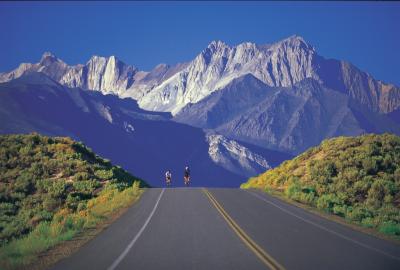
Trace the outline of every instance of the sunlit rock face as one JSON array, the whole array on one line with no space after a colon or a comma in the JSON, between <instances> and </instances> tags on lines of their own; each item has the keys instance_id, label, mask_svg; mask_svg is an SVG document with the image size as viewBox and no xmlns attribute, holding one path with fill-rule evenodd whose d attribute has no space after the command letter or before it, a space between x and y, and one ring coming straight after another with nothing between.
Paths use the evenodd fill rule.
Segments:
<instances>
[{"instance_id":1,"label":"sunlit rock face","mask_svg":"<svg viewBox=\"0 0 400 270\"><path fill-rule=\"evenodd\" d=\"M141 71L133 66L126 64L114 56L106 57L94 56L84 65L69 66L51 53L45 53L39 63L33 64L22 63L17 69L10 72L0 74L0 82L6 82L31 72L42 72L63 85L114 94L124 98L129 97L137 100L141 107L148 110L171 112L175 115L188 104L198 102L212 93L221 89L237 78L250 74L268 86L275 87L289 87L307 78L311 78L334 90L344 93L373 111L383 113L389 113L400 108L400 91L399 87L376 80L367 73L361 71L351 64L344 61L326 59L318 55L314 47L309 44L301 37L295 35L273 44L259 45L247 42L231 47L221 41L213 41L197 56L192 61L171 66L164 64L157 65L152 71Z\"/></svg>"},{"instance_id":2,"label":"sunlit rock face","mask_svg":"<svg viewBox=\"0 0 400 270\"><path fill-rule=\"evenodd\" d=\"M50 53L46 52L39 63L31 64L23 63L16 69L7 73L0 73L0 82L7 82L33 72L41 72L63 85L72 88L76 87L87 90L99 91L105 94L114 94L123 97L130 97L136 99L140 98L154 87L180 70L185 67L185 64L179 64L175 66L169 66L165 64L161 64L155 67L152 71L148 72L140 71L133 66L126 64L114 56L106 57L94 56L84 65L81 64L73 66L68 65Z\"/></svg>"},{"instance_id":3,"label":"sunlit rock face","mask_svg":"<svg viewBox=\"0 0 400 270\"><path fill-rule=\"evenodd\" d=\"M231 47L220 41L214 41L182 70L152 89L149 93L139 100L139 105L143 108L158 111L168 111L176 114L189 103L196 103L213 93L223 88L233 80L249 73L267 85L273 87L289 87L307 78L313 79L336 91L343 92L375 112L387 113L400 108L400 89L393 85L376 80L366 73L361 71L349 63L342 61L325 59L317 54L314 48L298 36L293 36L271 45L257 45L253 43L244 43Z\"/></svg>"},{"instance_id":4,"label":"sunlit rock face","mask_svg":"<svg viewBox=\"0 0 400 270\"><path fill-rule=\"evenodd\" d=\"M266 158L258 154L253 152L248 148L242 145L234 140L230 140L225 137L221 135L213 134L209 134L207 137L207 141L209 144L209 148L208 152L211 158L215 163L233 173L247 177L249 177L257 174L261 171L267 170L271 168Z\"/></svg>"},{"instance_id":5,"label":"sunlit rock face","mask_svg":"<svg viewBox=\"0 0 400 270\"><path fill-rule=\"evenodd\" d=\"M312 67L312 62L315 52L313 48L304 41L301 37L294 36L272 45L259 46L252 43L242 43L235 47L231 47L220 41L214 41L204 50L183 70L153 89L150 93L139 101L140 106L146 109L161 111L169 111L176 115L185 105L197 102L230 83L234 79L247 74L251 74L269 86L290 86L306 78L313 78L318 79L318 75L314 71Z\"/></svg>"}]
</instances>

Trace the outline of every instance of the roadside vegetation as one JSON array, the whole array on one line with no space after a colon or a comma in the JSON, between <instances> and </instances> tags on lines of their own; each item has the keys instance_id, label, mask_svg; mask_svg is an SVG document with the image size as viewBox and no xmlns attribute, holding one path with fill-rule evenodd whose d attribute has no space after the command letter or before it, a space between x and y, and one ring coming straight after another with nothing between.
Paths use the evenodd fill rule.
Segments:
<instances>
[{"instance_id":1,"label":"roadside vegetation","mask_svg":"<svg viewBox=\"0 0 400 270\"><path fill-rule=\"evenodd\" d=\"M247 183L242 184L241 188L257 188L275 194L279 194L289 199L317 208L322 211L342 217L346 220L364 227L370 228L400 240L400 137L389 134L381 135L365 135L357 137L340 137L323 141L318 147L312 148L293 159L285 162L275 169L266 172L256 177L250 178Z\"/></svg>"},{"instance_id":2,"label":"roadside vegetation","mask_svg":"<svg viewBox=\"0 0 400 270\"><path fill-rule=\"evenodd\" d=\"M146 186L145 182L131 175L120 167L114 166L108 161L96 155L88 148L81 143L62 137L47 137L36 134L28 135L10 135L0 136L0 268L11 269L32 263L36 259L38 254L66 240L72 239L76 235L84 230L96 227L101 221L105 220L115 211L129 205L139 198L141 192L140 188Z\"/></svg>"}]
</instances>

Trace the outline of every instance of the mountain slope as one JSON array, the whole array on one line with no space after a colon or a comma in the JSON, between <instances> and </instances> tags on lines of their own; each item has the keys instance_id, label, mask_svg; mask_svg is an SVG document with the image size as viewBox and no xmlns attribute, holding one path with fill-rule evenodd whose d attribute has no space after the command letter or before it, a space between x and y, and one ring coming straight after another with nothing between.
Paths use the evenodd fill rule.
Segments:
<instances>
[{"instance_id":1,"label":"mountain slope","mask_svg":"<svg viewBox=\"0 0 400 270\"><path fill-rule=\"evenodd\" d=\"M242 176L225 169L214 162L208 152L209 144L206 140L206 134L200 129L169 121L169 114L149 112L139 109L132 99L120 99L111 95L104 96L99 93L66 88L51 80L46 76L40 73L35 73L7 83L0 84L0 101L1 105L0 116L1 121L0 128L1 133L15 133L36 131L44 134L69 136L84 142L98 153L149 181L151 185L158 186L163 184L163 176L166 169L172 169L174 185L182 185L181 175L182 169L186 164L190 165L193 173L193 185L212 186L238 186L248 174Z\"/></svg>"},{"instance_id":2,"label":"mountain slope","mask_svg":"<svg viewBox=\"0 0 400 270\"><path fill-rule=\"evenodd\" d=\"M343 217L367 227L376 228L384 233L400 236L400 158L400 137L388 134L382 135L366 135L358 137L341 137L325 141L317 147L310 149L292 160L286 162L276 168L258 176L250 179L247 183L242 185L243 188L251 188L270 189L285 193L287 197Z\"/></svg>"},{"instance_id":3,"label":"mountain slope","mask_svg":"<svg viewBox=\"0 0 400 270\"><path fill-rule=\"evenodd\" d=\"M375 132L379 133L385 131L400 133L400 127L389 118L371 111L354 101L345 94L329 89L312 79L306 79L290 88L269 87L251 75L246 75L240 78L233 80L230 84L195 104L186 105L174 118L175 121L181 122L204 128L213 129L219 133L234 139L247 142L271 149L277 149L292 153L299 153L327 138L342 135L357 135L367 132Z\"/></svg>"},{"instance_id":4,"label":"mountain slope","mask_svg":"<svg viewBox=\"0 0 400 270\"><path fill-rule=\"evenodd\" d=\"M207 141L209 144L208 152L211 158L215 163L229 171L237 174L250 177L256 175L258 172L270 169L277 166L285 160L289 159L291 156L287 154L279 152L268 150L249 144L232 140L218 134L209 133L207 136Z\"/></svg>"},{"instance_id":5,"label":"mountain slope","mask_svg":"<svg viewBox=\"0 0 400 270\"><path fill-rule=\"evenodd\" d=\"M242 77L232 80L227 86L220 90L212 93L208 96L197 103L186 105L178 114L173 117L175 121L189 124L195 126L210 129L216 128L221 125L231 120L256 105L262 100L272 95L276 90L268 87L262 82L250 74L247 74Z\"/></svg>"},{"instance_id":6,"label":"mountain slope","mask_svg":"<svg viewBox=\"0 0 400 270\"><path fill-rule=\"evenodd\" d=\"M273 97L264 99L260 103L236 118L218 127L216 131L229 137L269 148L282 150L293 153L299 153L312 146L318 145L323 139L343 135L357 135L367 132L380 132L389 131L400 134L399 126L386 117L372 113L351 100L348 96L327 88L313 80L305 80L291 88L284 88L277 92Z\"/></svg>"}]
</instances>

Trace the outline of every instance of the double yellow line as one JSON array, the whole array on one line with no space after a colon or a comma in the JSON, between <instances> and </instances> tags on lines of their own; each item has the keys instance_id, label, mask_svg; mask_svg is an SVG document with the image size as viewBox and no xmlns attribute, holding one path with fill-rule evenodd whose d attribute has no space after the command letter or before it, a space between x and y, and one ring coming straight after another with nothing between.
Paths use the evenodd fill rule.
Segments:
<instances>
[{"instance_id":1,"label":"double yellow line","mask_svg":"<svg viewBox=\"0 0 400 270\"><path fill-rule=\"evenodd\" d=\"M203 188L203 191L218 211L223 217L229 225L233 230L250 250L252 250L259 259L272 270L282 270L285 268L282 266L266 252L245 233L240 227L229 215L218 202L214 197L207 189Z\"/></svg>"}]
</instances>

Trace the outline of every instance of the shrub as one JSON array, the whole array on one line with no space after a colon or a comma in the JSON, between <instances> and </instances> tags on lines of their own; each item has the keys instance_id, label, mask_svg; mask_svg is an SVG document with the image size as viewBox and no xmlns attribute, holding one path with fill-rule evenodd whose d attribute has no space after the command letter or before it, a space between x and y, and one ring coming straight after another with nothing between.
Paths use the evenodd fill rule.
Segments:
<instances>
[{"instance_id":1,"label":"shrub","mask_svg":"<svg viewBox=\"0 0 400 270\"><path fill-rule=\"evenodd\" d=\"M349 209L346 214L346 218L350 220L360 222L364 219L370 217L371 217L371 215L369 211L363 208L359 207L355 207L353 208L349 208Z\"/></svg>"},{"instance_id":2,"label":"shrub","mask_svg":"<svg viewBox=\"0 0 400 270\"><path fill-rule=\"evenodd\" d=\"M99 181L99 176L108 178L103 180L110 180L115 184L114 189L123 190L130 187L134 181L140 181L141 185L145 185L143 181L135 178L120 167L116 167L96 155L88 148L81 143L76 143L68 138L50 138L35 134L29 135L6 135L0 136L0 244L7 243L12 239L16 240L34 231L36 227L44 222L61 218L52 216L62 209L70 209L71 213L64 213L68 215L77 211L84 211L88 201L93 198L95 190L99 191L104 183Z\"/></svg>"},{"instance_id":3,"label":"shrub","mask_svg":"<svg viewBox=\"0 0 400 270\"><path fill-rule=\"evenodd\" d=\"M384 222L383 224L379 226L379 231L386 234L391 235L400 235L400 224L393 222Z\"/></svg>"},{"instance_id":4,"label":"shrub","mask_svg":"<svg viewBox=\"0 0 400 270\"><path fill-rule=\"evenodd\" d=\"M341 202L335 194L324 194L317 199L316 204L317 208L328 212L332 212L332 210L335 205L339 205L339 207L342 203Z\"/></svg>"},{"instance_id":5,"label":"shrub","mask_svg":"<svg viewBox=\"0 0 400 270\"><path fill-rule=\"evenodd\" d=\"M286 189L285 188L285 193L287 197L292 198L297 197L298 193L302 192L301 191L301 186L297 179L293 179Z\"/></svg>"},{"instance_id":6,"label":"shrub","mask_svg":"<svg viewBox=\"0 0 400 270\"><path fill-rule=\"evenodd\" d=\"M99 193L99 196L88 201L89 208L80 203L78 207L79 211L74 211L70 209L63 208L58 211L51 220L41 222L28 234L21 238L15 240L9 243L4 243L1 249L0 256L0 266L14 267L31 263L37 258L37 254L63 241L71 239L72 237L86 228L91 228L111 213L123 207L125 207L137 199L140 194L139 186L139 182L135 182L133 185L122 191L118 191L115 186L111 185ZM45 215L45 211L40 214Z\"/></svg>"},{"instance_id":7,"label":"shrub","mask_svg":"<svg viewBox=\"0 0 400 270\"><path fill-rule=\"evenodd\" d=\"M362 218L361 225L368 228L372 228L376 227L376 225L373 218L369 217L367 217L363 219Z\"/></svg>"},{"instance_id":8,"label":"shrub","mask_svg":"<svg viewBox=\"0 0 400 270\"><path fill-rule=\"evenodd\" d=\"M95 171L96 178L97 177L102 180L109 180L113 178L113 171L111 170L99 170Z\"/></svg>"},{"instance_id":9,"label":"shrub","mask_svg":"<svg viewBox=\"0 0 400 270\"><path fill-rule=\"evenodd\" d=\"M381 135L365 135L357 137L339 137L323 141L319 146L310 149L293 159L285 162L277 167L249 180L242 188L261 188L265 190L272 190L283 191L288 198L310 205L327 212L335 214L355 223L367 227L376 228L381 231L394 235L393 231L400 222L400 137L389 134Z\"/></svg>"},{"instance_id":10,"label":"shrub","mask_svg":"<svg viewBox=\"0 0 400 270\"><path fill-rule=\"evenodd\" d=\"M347 206L343 205L334 205L332 209L332 212L336 215L343 217L345 217L347 212Z\"/></svg>"},{"instance_id":11,"label":"shrub","mask_svg":"<svg viewBox=\"0 0 400 270\"><path fill-rule=\"evenodd\" d=\"M298 197L298 201L299 201L306 204L313 205L315 202L315 193L307 193L301 192Z\"/></svg>"},{"instance_id":12,"label":"shrub","mask_svg":"<svg viewBox=\"0 0 400 270\"><path fill-rule=\"evenodd\" d=\"M91 195L93 191L97 188L101 186L102 185L98 182L94 180L87 180L85 181L74 182L73 184L73 187L76 192L88 195Z\"/></svg>"}]
</instances>

